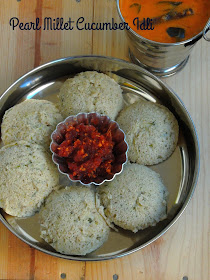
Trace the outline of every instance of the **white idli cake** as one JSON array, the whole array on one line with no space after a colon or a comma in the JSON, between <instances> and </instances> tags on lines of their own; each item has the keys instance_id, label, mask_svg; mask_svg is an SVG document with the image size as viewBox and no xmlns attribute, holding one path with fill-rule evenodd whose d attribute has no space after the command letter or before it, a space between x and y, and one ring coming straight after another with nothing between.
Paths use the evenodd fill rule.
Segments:
<instances>
[{"instance_id":1,"label":"white idli cake","mask_svg":"<svg viewBox=\"0 0 210 280\"><path fill-rule=\"evenodd\" d=\"M40 215L41 237L54 248L58 252L70 255L85 255L99 248L108 238L109 232L109 228L103 218L97 211L95 205L95 194L93 189L83 186L77 186L68 187L52 192L46 200L45 205L41 208Z\"/></svg>"},{"instance_id":2,"label":"white idli cake","mask_svg":"<svg viewBox=\"0 0 210 280\"><path fill-rule=\"evenodd\" d=\"M167 198L168 192L166 188L163 184L159 175L147 167L141 165L128 163L124 168L124 171L112 181L105 183L97 189L101 203L104 208L104 212L109 221L125 229L133 231L135 233L150 226L155 226L160 221L166 218Z\"/></svg>"},{"instance_id":3,"label":"white idli cake","mask_svg":"<svg viewBox=\"0 0 210 280\"><path fill-rule=\"evenodd\" d=\"M60 90L59 96L60 104L60 110L64 117L84 112L97 112L101 114L109 116L113 121L123 106L123 99L121 87L111 78L103 73L99 73L95 71L88 71L86 72L82 72L72 78L67 79L62 86Z\"/></svg>"},{"instance_id":4,"label":"white idli cake","mask_svg":"<svg viewBox=\"0 0 210 280\"><path fill-rule=\"evenodd\" d=\"M173 152L177 144L179 131L178 123L173 114L164 106L147 101L142 100L135 103L123 109L120 113L117 121L120 126L124 131L126 135L126 140L129 146L128 157L131 162L137 163L145 165L151 165L159 163L163 161L169 157Z\"/></svg>"},{"instance_id":5,"label":"white idli cake","mask_svg":"<svg viewBox=\"0 0 210 280\"><path fill-rule=\"evenodd\" d=\"M38 210L42 202L59 182L59 176L57 168L52 161L50 156L42 146L35 144L28 143L24 141L20 141L6 146L0 149L0 207L8 214L19 217L24 217L32 215Z\"/></svg>"},{"instance_id":6,"label":"white idli cake","mask_svg":"<svg viewBox=\"0 0 210 280\"><path fill-rule=\"evenodd\" d=\"M2 140L5 145L9 144L13 142L23 140L28 142L35 143L42 145L48 150L51 140L50 136L57 124L63 120L63 118L59 112L59 111L52 102L45 100L40 100L30 99L16 105L5 112L1 126Z\"/></svg>"}]
</instances>

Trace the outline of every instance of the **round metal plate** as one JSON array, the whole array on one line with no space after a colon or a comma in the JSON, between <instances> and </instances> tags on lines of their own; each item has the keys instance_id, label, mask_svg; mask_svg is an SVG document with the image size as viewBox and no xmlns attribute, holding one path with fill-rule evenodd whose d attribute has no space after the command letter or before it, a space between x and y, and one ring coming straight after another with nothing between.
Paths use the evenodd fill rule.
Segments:
<instances>
[{"instance_id":1,"label":"round metal plate","mask_svg":"<svg viewBox=\"0 0 210 280\"><path fill-rule=\"evenodd\" d=\"M158 165L151 166L151 168L160 174L169 192L169 199L167 207L168 211L168 218L156 225L135 233L125 230L119 228L119 232L111 231L108 241L101 247L97 250L86 256L74 256L64 255L57 252L40 238L38 217L38 213L31 217L22 219L9 216L0 208L0 219L7 228L22 240L31 246L41 251L54 256L61 257L66 259L87 261L88 260L105 260L123 256L141 249L155 240L168 230L183 212L193 194L196 185L199 169L199 148L197 134L191 118L184 105L177 95L165 84L159 79L142 68L122 60L106 57L90 56L64 58L48 63L33 70L16 81L0 98L0 117L2 120L5 110L26 99L34 98L39 99L45 99L57 103L58 99L57 97L60 87L67 77L73 76L81 71L94 70L103 72L114 78L121 86L123 90L125 104L130 104L141 98L154 102L161 103L170 109L179 121L180 133L177 148L169 159ZM60 179L62 184L67 185L70 183L62 174Z\"/></svg>"}]
</instances>

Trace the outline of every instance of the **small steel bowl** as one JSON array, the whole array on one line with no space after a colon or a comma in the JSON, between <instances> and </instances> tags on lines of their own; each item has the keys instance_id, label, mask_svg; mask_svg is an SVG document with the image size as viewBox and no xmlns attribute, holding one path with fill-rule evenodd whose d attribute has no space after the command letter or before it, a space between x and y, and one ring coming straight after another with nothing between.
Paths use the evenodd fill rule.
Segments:
<instances>
[{"instance_id":1,"label":"small steel bowl","mask_svg":"<svg viewBox=\"0 0 210 280\"><path fill-rule=\"evenodd\" d=\"M52 160L57 166L60 173L67 175L69 179L73 182L78 182L84 185L94 184L96 185L100 185L107 181L112 181L115 177L121 173L123 169L123 165L127 162L127 155L128 145L125 139L126 138L124 133L116 122L112 120L107 116L101 115L97 113L93 112L94 113L80 113L75 116L69 116L62 122L57 125L56 130L52 133L51 137L52 141L50 147L52 154ZM58 147L65 139L66 128L70 125L74 126L78 124L93 125L100 132L104 133L110 130L114 144L113 151L115 158L112 164L112 173L108 175L108 173L103 176L98 176L95 178L88 178L79 180L69 169L65 158L58 155L57 150Z\"/></svg>"},{"instance_id":2,"label":"small steel bowl","mask_svg":"<svg viewBox=\"0 0 210 280\"><path fill-rule=\"evenodd\" d=\"M193 48L197 41L201 39L203 35L205 40L209 40L206 35L209 22L200 33L193 37L187 40L175 43L161 43L147 39L138 34L130 28L129 30L125 30L128 41L130 59L136 64L146 69L156 75L156 76L165 77L175 74L184 68L189 59L189 56ZM125 23L125 19L124 19L120 10L119 4L120 0L117 0L117 9L121 20Z\"/></svg>"}]
</instances>

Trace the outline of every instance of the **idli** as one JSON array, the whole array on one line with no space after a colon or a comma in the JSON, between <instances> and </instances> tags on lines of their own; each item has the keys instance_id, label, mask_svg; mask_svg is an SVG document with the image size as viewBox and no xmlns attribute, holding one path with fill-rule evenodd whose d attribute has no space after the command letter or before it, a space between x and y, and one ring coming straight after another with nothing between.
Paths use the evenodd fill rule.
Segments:
<instances>
[{"instance_id":1,"label":"idli","mask_svg":"<svg viewBox=\"0 0 210 280\"><path fill-rule=\"evenodd\" d=\"M167 198L168 192L161 180L160 175L143 165L133 164L128 163L124 168L124 171L113 180L113 181L105 183L97 189L101 203L104 208L104 212L109 221L122 228L133 231L134 233L150 226L154 226L166 217Z\"/></svg>"},{"instance_id":2,"label":"idli","mask_svg":"<svg viewBox=\"0 0 210 280\"><path fill-rule=\"evenodd\" d=\"M84 112L86 113L91 112L97 112L101 114L109 116L111 119L115 119L117 115L123 106L123 99L121 87L111 78L103 73L99 73L95 71L89 71L85 72L82 72L72 78L67 79L62 86L60 90L59 96L60 104L60 110L64 117Z\"/></svg>"},{"instance_id":3,"label":"idli","mask_svg":"<svg viewBox=\"0 0 210 280\"><path fill-rule=\"evenodd\" d=\"M50 137L55 128L57 124L63 120L63 118L59 112L59 111L52 102L45 100L40 100L30 99L16 105L5 112L1 126L2 140L5 145L18 141L23 140L28 142L35 143L42 145L47 149L50 145L51 139Z\"/></svg>"},{"instance_id":4,"label":"idli","mask_svg":"<svg viewBox=\"0 0 210 280\"><path fill-rule=\"evenodd\" d=\"M131 162L137 163L145 165L151 165L159 163L165 160L172 154L176 147L178 139L179 130L178 123L176 119L172 113L165 107L161 105L147 101L139 101L122 110L117 119L119 125L126 135L126 140L129 146L128 157Z\"/></svg>"},{"instance_id":5,"label":"idli","mask_svg":"<svg viewBox=\"0 0 210 280\"><path fill-rule=\"evenodd\" d=\"M32 215L38 210L43 201L58 183L59 181L59 174L57 168L52 161L50 156L42 146L36 144L32 144L24 141L20 141L6 146L0 149L0 207L8 214L19 217L24 217Z\"/></svg>"},{"instance_id":6,"label":"idli","mask_svg":"<svg viewBox=\"0 0 210 280\"><path fill-rule=\"evenodd\" d=\"M41 237L57 251L64 254L73 255L85 255L97 249L108 239L109 233L109 228L105 221L97 211L95 205L95 195L94 190L88 187L75 185L52 192L46 201L40 212Z\"/></svg>"}]
</instances>

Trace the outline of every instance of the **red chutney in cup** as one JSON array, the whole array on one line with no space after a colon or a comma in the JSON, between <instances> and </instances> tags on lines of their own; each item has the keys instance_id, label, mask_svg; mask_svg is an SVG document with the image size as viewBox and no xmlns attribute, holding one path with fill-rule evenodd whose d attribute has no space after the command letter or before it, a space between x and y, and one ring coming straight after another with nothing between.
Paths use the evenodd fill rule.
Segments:
<instances>
[{"instance_id":1,"label":"red chutney in cup","mask_svg":"<svg viewBox=\"0 0 210 280\"><path fill-rule=\"evenodd\" d=\"M88 184L92 183L99 185L107 180L111 180L122 171L123 165L127 160L127 152L128 146L126 142L124 132L119 127L117 123L106 116L95 113L81 113L76 116L70 116L63 122L58 125L52 136L51 150L53 154L53 160L57 165L61 173L68 175L69 179L73 181L79 181L84 184Z\"/></svg>"},{"instance_id":2,"label":"red chutney in cup","mask_svg":"<svg viewBox=\"0 0 210 280\"><path fill-rule=\"evenodd\" d=\"M111 165L114 159L113 149L114 143L112 140L111 130L107 130L104 134L100 132L92 125L86 125L82 123L74 126L70 125L66 128L65 139L58 147L56 153L61 157L65 157L69 169L73 176L78 178L85 177L90 177L95 178L99 175L104 176L107 174L111 174Z\"/></svg>"},{"instance_id":3,"label":"red chutney in cup","mask_svg":"<svg viewBox=\"0 0 210 280\"><path fill-rule=\"evenodd\" d=\"M130 27L132 29L141 36L150 40L162 43L174 43L187 40L193 37L201 32L205 26L210 16L210 0L189 0L175 1L147 0L120 0L120 10L123 17ZM144 27L148 27L148 29L142 30ZM147 21L148 18L153 21ZM145 20L145 24L142 24Z\"/></svg>"}]
</instances>

